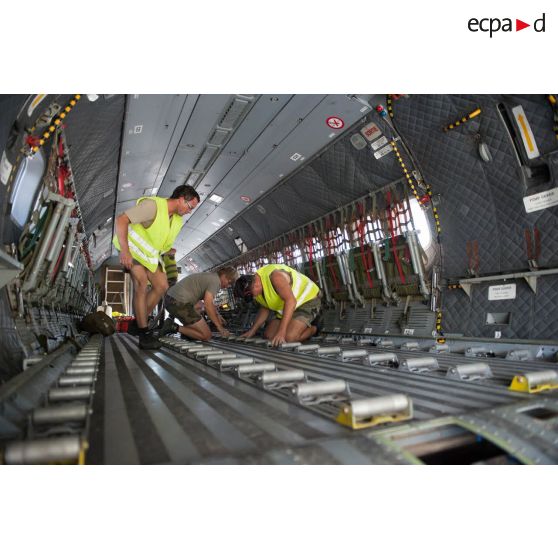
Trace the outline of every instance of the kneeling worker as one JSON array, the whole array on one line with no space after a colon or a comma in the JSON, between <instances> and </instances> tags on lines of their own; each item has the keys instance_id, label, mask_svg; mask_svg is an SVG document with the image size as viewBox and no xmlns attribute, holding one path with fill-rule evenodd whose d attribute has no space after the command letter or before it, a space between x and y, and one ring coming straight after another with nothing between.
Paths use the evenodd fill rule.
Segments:
<instances>
[{"instance_id":1,"label":"kneeling worker","mask_svg":"<svg viewBox=\"0 0 558 558\"><path fill-rule=\"evenodd\" d=\"M193 274L184 278L169 289L165 298L165 307L170 316L164 323L160 331L160 336L178 332L192 339L206 341L211 339L212 334L206 321L198 312L195 307L198 301L203 300L207 314L221 334L226 336L230 333L224 328L224 322L214 304L214 297L221 288L227 288L232 286L238 277L238 273L234 267L226 267L217 272L209 272ZM178 327L174 322L175 317L184 325Z\"/></svg>"},{"instance_id":2,"label":"kneeling worker","mask_svg":"<svg viewBox=\"0 0 558 558\"><path fill-rule=\"evenodd\" d=\"M264 333L265 338L271 340L274 347L286 342L302 342L316 333L318 328L311 324L321 311L321 296L319 287L311 279L286 265L278 264L268 264L256 271L255 275L244 275L239 278L235 287L235 295L249 301L254 298L261 307L257 313L253 326L242 335L249 338L255 335L268 318L270 310L274 311L276 316L267 326Z\"/></svg>"}]
</instances>

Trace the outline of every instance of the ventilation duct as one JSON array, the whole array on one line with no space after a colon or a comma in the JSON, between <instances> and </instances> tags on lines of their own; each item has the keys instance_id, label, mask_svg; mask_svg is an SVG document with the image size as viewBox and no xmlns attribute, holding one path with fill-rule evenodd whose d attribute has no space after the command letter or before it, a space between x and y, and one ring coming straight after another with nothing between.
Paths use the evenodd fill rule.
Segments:
<instances>
[{"instance_id":1,"label":"ventilation duct","mask_svg":"<svg viewBox=\"0 0 558 558\"><path fill-rule=\"evenodd\" d=\"M228 107L223 116L217 126L225 130L232 130L248 107L249 105L249 100L240 98L235 98Z\"/></svg>"},{"instance_id":2,"label":"ventilation duct","mask_svg":"<svg viewBox=\"0 0 558 558\"><path fill-rule=\"evenodd\" d=\"M202 153L198 159L194 166L194 170L201 173L205 172L211 162L218 152L220 148L211 146L206 146Z\"/></svg>"},{"instance_id":3,"label":"ventilation duct","mask_svg":"<svg viewBox=\"0 0 558 558\"><path fill-rule=\"evenodd\" d=\"M229 133L228 131L219 129L216 129L211 137L208 142L208 144L213 145L218 147L223 145Z\"/></svg>"}]
</instances>

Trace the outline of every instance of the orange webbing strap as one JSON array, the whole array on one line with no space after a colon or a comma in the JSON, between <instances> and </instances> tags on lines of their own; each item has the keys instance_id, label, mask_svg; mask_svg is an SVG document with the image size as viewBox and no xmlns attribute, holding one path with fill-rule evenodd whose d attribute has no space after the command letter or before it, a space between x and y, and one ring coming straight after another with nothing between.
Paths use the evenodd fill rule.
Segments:
<instances>
[{"instance_id":1,"label":"orange webbing strap","mask_svg":"<svg viewBox=\"0 0 558 558\"><path fill-rule=\"evenodd\" d=\"M395 234L395 230L393 221L391 201L391 193L389 190L387 193L387 203L386 210L388 215L388 219L391 239L391 245L392 251L399 275L402 284L406 284L405 277L399 257L397 251L397 242Z\"/></svg>"}]
</instances>

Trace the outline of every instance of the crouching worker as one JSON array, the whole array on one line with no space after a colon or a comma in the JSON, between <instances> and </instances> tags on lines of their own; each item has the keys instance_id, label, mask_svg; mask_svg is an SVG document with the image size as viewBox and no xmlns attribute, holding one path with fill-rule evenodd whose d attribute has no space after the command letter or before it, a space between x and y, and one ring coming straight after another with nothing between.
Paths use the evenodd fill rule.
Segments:
<instances>
[{"instance_id":1,"label":"crouching worker","mask_svg":"<svg viewBox=\"0 0 558 558\"><path fill-rule=\"evenodd\" d=\"M235 287L235 295L249 301L253 298L260 306L253 325L243 336L249 338L255 335L268 318L270 311L275 311L275 318L267 326L264 333L265 338L271 340L274 347L286 342L302 342L316 333L317 329L312 323L317 317L321 310L321 294L318 286L306 276L285 265L279 264L269 264L256 271L255 275L244 275L239 278Z\"/></svg>"},{"instance_id":2,"label":"crouching worker","mask_svg":"<svg viewBox=\"0 0 558 558\"><path fill-rule=\"evenodd\" d=\"M232 286L238 277L238 273L234 267L226 267L217 272L209 272L193 274L184 278L169 289L165 298L165 307L170 316L164 323L159 333L160 337L172 333L179 332L183 335L195 340L207 341L211 339L212 333L204 318L198 312L196 306L202 299L210 319L222 335L228 336L229 332L224 328L224 320L219 314L214 303L214 297L221 288L227 288ZM175 317L181 322L182 326L177 326L174 322Z\"/></svg>"}]
</instances>

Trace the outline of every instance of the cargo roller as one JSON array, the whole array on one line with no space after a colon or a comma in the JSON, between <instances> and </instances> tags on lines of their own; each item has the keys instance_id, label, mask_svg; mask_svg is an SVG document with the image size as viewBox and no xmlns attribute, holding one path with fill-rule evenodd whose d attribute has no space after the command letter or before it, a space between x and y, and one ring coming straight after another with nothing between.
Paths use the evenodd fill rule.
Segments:
<instances>
[{"instance_id":1,"label":"cargo roller","mask_svg":"<svg viewBox=\"0 0 558 558\"><path fill-rule=\"evenodd\" d=\"M384 396L353 400L343 405L339 414L336 419L337 422L353 429L360 429L372 427L380 424L392 422L397 422L411 419L413 415L413 406L411 398L403 394L393 394Z\"/></svg>"},{"instance_id":2,"label":"cargo roller","mask_svg":"<svg viewBox=\"0 0 558 558\"><path fill-rule=\"evenodd\" d=\"M299 404L304 405L317 405L325 402L344 401L350 398L350 394L349 387L346 381L342 380L332 380L328 381L310 382L296 384L290 391L296 397Z\"/></svg>"},{"instance_id":3,"label":"cargo roller","mask_svg":"<svg viewBox=\"0 0 558 558\"><path fill-rule=\"evenodd\" d=\"M537 393L543 391L558 389L558 371L554 370L542 370L544 371L539 371L516 375L513 379L509 387L510 390L515 391L531 393Z\"/></svg>"}]
</instances>

